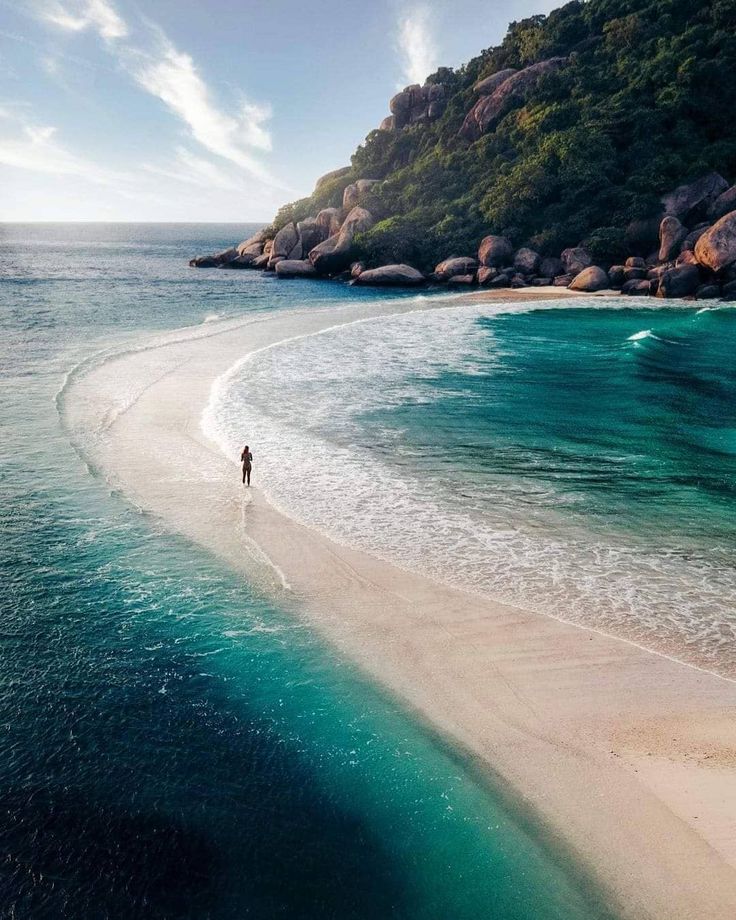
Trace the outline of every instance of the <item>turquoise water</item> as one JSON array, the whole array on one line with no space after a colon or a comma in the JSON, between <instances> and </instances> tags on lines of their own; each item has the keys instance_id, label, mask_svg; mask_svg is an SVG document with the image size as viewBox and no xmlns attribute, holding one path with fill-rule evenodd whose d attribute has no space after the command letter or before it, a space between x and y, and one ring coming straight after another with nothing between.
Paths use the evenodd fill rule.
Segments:
<instances>
[{"instance_id":1,"label":"turquoise water","mask_svg":"<svg viewBox=\"0 0 736 920\"><path fill-rule=\"evenodd\" d=\"M347 292L338 285L282 284L255 273L197 272L186 268L189 255L221 248L249 232L246 226L38 226L1 226L0 336L3 344L0 610L1 843L0 898L3 917L194 918L501 918L505 920L568 920L609 916L585 881L523 811L361 677L287 611L279 609L201 550L164 532L88 471L67 442L54 401L67 373L90 355L171 328L261 311L341 300Z\"/></svg>"},{"instance_id":2,"label":"turquoise water","mask_svg":"<svg viewBox=\"0 0 736 920\"><path fill-rule=\"evenodd\" d=\"M292 515L342 541L448 583L614 635L726 676L736 677L736 365L736 310L732 307L650 307L616 299L585 304L466 305L355 324L285 344L255 357L230 383L212 414L224 445L235 445L245 417L249 420L249 439L261 448L260 478L273 499ZM308 481L294 480L289 459L297 451L312 457Z\"/></svg>"}]
</instances>

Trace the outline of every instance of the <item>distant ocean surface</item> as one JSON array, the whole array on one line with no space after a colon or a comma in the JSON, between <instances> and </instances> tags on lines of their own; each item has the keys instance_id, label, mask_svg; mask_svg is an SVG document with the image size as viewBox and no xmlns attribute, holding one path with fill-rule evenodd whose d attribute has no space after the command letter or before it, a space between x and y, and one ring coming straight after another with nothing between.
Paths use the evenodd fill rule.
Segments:
<instances>
[{"instance_id":1,"label":"distant ocean surface","mask_svg":"<svg viewBox=\"0 0 736 920\"><path fill-rule=\"evenodd\" d=\"M188 257L226 247L255 229L244 225L0 225L1 436L0 757L0 913L10 918L244 918L591 920L610 916L593 890L528 815L310 633L303 624L207 555L133 508L74 453L60 420L56 402L67 375L101 350L123 349L168 329L355 298L399 296L300 281L284 283L257 273L189 270ZM259 400L250 406L259 480L288 510L345 539L372 548L405 565L424 567L427 543L441 562L435 574L507 595L516 573L534 571L522 552L550 539L565 593L578 589L576 570L559 544L577 548L593 533L604 547L629 544L629 549L683 558L682 581L671 586L672 619L662 624L663 636L684 638L716 664L732 624L722 606L730 586L729 521L733 499L733 327L730 314L628 312L617 318L575 310L493 317L462 308L455 322L444 312L346 328L262 354L249 370L258 382ZM306 508L279 468L296 459L315 503ZM326 505L356 492L344 509L363 513L344 534ZM215 400L210 419L219 438L229 438L226 408ZM236 372L227 383L243 411L243 382ZM417 542L417 557L402 556L402 534ZM669 572L665 567L655 599L661 601ZM272 370L283 374L283 389L274 389ZM691 574L699 571L703 593L695 591ZM606 583L589 584L590 598Z\"/></svg>"}]
</instances>

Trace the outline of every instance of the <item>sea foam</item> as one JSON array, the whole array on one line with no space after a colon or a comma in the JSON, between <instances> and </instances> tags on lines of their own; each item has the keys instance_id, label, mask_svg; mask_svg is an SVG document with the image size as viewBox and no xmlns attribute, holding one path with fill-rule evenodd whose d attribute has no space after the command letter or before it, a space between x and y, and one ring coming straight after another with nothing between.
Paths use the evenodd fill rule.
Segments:
<instances>
[{"instance_id":1,"label":"sea foam","mask_svg":"<svg viewBox=\"0 0 736 920\"><path fill-rule=\"evenodd\" d=\"M405 413L435 398L433 380L439 375L488 375L503 369L503 345L494 340L492 324L478 322L510 308L474 305L412 313L339 327L269 347L239 363L216 384L204 421L207 430L232 457L245 438L254 450L257 481L277 509L334 539L450 585L594 629L600 629L727 674L736 671L733 640L736 587L731 569L718 554L700 554L673 546L658 548L579 527L576 531L556 517L554 496L546 496L542 511L529 479L487 481L481 503L459 489L450 472L417 464L413 449L392 431L381 437L381 414L399 406ZM649 329L631 336L634 341L654 335Z\"/></svg>"}]
</instances>

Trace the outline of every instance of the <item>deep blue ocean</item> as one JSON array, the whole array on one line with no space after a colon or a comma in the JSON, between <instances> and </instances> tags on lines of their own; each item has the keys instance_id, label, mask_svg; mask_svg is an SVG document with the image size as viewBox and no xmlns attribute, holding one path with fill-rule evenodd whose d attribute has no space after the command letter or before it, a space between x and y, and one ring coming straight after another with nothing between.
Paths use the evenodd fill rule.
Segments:
<instances>
[{"instance_id":1,"label":"deep blue ocean","mask_svg":"<svg viewBox=\"0 0 736 920\"><path fill-rule=\"evenodd\" d=\"M256 273L191 270L186 260L246 237L252 227L208 225L0 225L0 341L2 345L0 665L0 916L11 918L364 918L536 920L592 920L610 915L584 877L521 807L313 635L288 611L279 609L201 549L165 532L89 471L66 439L55 401L67 373L90 355L169 329L255 312L385 295L328 284L286 283ZM515 453L536 437L511 406L512 390L467 402L461 350L454 349L454 371L440 355L431 374L418 373L404 347L401 370L386 357L385 405L356 404L353 413L332 413L321 434L343 449L359 416L368 442L395 472L428 478L440 491L459 483L482 515L484 469L494 490L523 480ZM733 367L713 367L709 378L689 365L664 378L655 347L638 368L657 440L668 447L656 482L697 491L707 503L717 545L731 537L726 521L732 500L733 441L712 431L733 418ZM526 350L551 338L560 356L572 347L570 367L580 366L560 313L508 317L502 353L528 355L523 374L544 376L544 362ZM500 354L485 330L500 321L489 317L470 324L493 344L494 357L476 341L466 366L488 387ZM685 462L690 446L681 426L666 421L690 406L701 422L705 460ZM535 418L571 442L581 433L576 422L558 433L560 417L576 408L571 377L567 405L535 406ZM613 402L608 370L583 381L589 419ZM621 488L607 487L599 472L588 485L597 497L594 525L607 532L606 508L623 501ZM570 494L587 486L559 452L542 466ZM734 331L727 317L720 322L722 361L730 363ZM636 496L638 475L632 459L624 487ZM612 458L611 433L601 420L598 437ZM584 340L596 349L597 333L590 319ZM469 440L466 409L479 432ZM631 330L644 329L642 317L631 318ZM701 545L692 525L686 539ZM626 424L646 424L625 414Z\"/></svg>"}]
</instances>

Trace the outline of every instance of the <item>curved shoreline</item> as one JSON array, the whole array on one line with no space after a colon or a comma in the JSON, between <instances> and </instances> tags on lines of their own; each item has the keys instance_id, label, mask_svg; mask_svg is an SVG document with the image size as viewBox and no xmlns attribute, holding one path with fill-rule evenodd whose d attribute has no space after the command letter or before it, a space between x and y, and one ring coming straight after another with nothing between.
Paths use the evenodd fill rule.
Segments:
<instances>
[{"instance_id":1,"label":"curved shoreline","mask_svg":"<svg viewBox=\"0 0 736 920\"><path fill-rule=\"evenodd\" d=\"M727 797L734 778L733 721L736 693L732 685L610 638L445 587L335 543L281 514L255 489L246 503L230 462L201 433L199 419L214 380L246 354L281 339L297 323L306 335L323 327L417 309L415 301L354 304L306 313L275 314L189 338L173 335L150 348L117 356L69 384L67 411L72 431L88 431L90 419L107 420L94 446L96 458L128 496L176 530L216 551L236 568L281 595L287 593L321 631L446 736L455 739L520 794L566 842L632 917L732 917L736 911L736 804Z\"/></svg>"}]
</instances>

